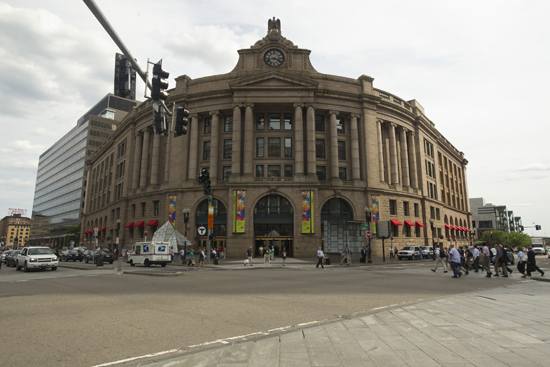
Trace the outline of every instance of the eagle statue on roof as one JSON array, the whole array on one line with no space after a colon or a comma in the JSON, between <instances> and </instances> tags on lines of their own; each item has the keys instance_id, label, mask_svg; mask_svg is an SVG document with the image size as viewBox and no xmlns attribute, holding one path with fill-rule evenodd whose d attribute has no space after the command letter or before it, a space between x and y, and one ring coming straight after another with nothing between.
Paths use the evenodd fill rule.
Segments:
<instances>
[{"instance_id":1,"label":"eagle statue on roof","mask_svg":"<svg viewBox=\"0 0 550 367\"><path fill-rule=\"evenodd\" d=\"M275 17L272 18L274 19L269 19L268 22L268 33L274 32L281 33L281 24L279 19L275 19Z\"/></svg>"}]
</instances>

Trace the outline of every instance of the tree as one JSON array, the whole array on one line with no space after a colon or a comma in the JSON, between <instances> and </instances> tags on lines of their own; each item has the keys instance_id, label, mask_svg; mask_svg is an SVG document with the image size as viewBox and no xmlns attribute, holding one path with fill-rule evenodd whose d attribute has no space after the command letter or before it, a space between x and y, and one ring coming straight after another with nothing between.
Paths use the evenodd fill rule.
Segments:
<instances>
[{"instance_id":1,"label":"tree","mask_svg":"<svg viewBox=\"0 0 550 367\"><path fill-rule=\"evenodd\" d=\"M80 224L77 225L68 227L65 233L67 235L66 237L70 242L70 240L74 240L77 247L80 242L80 238L81 226Z\"/></svg>"},{"instance_id":2,"label":"tree","mask_svg":"<svg viewBox=\"0 0 550 367\"><path fill-rule=\"evenodd\" d=\"M487 231L483 232L482 239L482 241L485 241L488 245L492 247L495 245L504 244L505 240L505 232L497 230L493 230L495 231ZM491 234L492 232L492 236L491 238Z\"/></svg>"},{"instance_id":3,"label":"tree","mask_svg":"<svg viewBox=\"0 0 550 367\"><path fill-rule=\"evenodd\" d=\"M490 246L498 245L502 244L508 247L527 247L530 245L531 241L529 236L525 234L517 232L507 232L495 230L496 231L492 231L492 242L491 239L491 232L489 231L484 232L482 237L482 241L484 241Z\"/></svg>"},{"instance_id":4,"label":"tree","mask_svg":"<svg viewBox=\"0 0 550 367\"><path fill-rule=\"evenodd\" d=\"M509 247L527 247L531 244L531 240L529 235L517 232L510 232L512 233L508 233L507 242Z\"/></svg>"}]
</instances>

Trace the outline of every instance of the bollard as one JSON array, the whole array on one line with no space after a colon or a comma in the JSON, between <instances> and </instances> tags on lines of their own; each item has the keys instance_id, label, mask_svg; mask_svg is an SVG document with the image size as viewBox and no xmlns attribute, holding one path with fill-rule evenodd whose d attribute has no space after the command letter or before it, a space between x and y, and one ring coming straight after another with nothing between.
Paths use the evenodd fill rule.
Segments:
<instances>
[{"instance_id":1,"label":"bollard","mask_svg":"<svg viewBox=\"0 0 550 367\"><path fill-rule=\"evenodd\" d=\"M97 263L96 261L96 266L104 266L103 262L103 258L102 256L98 256Z\"/></svg>"},{"instance_id":2,"label":"bollard","mask_svg":"<svg viewBox=\"0 0 550 367\"><path fill-rule=\"evenodd\" d=\"M117 270L118 272L122 271L122 262L120 256L117 261Z\"/></svg>"}]
</instances>

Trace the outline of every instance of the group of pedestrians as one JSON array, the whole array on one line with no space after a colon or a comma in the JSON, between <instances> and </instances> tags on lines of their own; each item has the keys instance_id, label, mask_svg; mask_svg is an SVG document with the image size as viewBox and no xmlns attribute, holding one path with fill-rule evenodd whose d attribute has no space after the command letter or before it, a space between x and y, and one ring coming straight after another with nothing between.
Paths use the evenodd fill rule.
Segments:
<instances>
[{"instance_id":1,"label":"group of pedestrians","mask_svg":"<svg viewBox=\"0 0 550 367\"><path fill-rule=\"evenodd\" d=\"M453 274L452 278L459 278L463 275L468 275L471 268L477 273L480 269L486 272L486 278L497 277L507 277L513 273L513 270L506 265L511 262L503 245L496 245L494 255L487 245L483 245L481 253L475 244L472 248L465 247L455 248L454 244L450 244L448 250L438 246L434 249L434 253L436 262L435 266L431 271L435 273L440 265L443 269L444 273L448 272L449 264ZM518 252L517 268L522 277L531 276L531 272L538 271L542 277L545 273L536 266L535 254L530 245L526 258L522 250ZM491 260L494 260L494 274L491 270ZM483 260L480 267L480 255L483 255Z\"/></svg>"}]
</instances>

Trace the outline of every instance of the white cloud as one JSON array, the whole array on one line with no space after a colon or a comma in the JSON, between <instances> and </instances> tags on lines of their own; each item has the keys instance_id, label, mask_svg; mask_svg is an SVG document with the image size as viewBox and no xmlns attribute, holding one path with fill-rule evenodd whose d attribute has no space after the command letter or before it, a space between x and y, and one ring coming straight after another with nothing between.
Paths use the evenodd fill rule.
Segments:
<instances>
[{"instance_id":1,"label":"white cloud","mask_svg":"<svg viewBox=\"0 0 550 367\"><path fill-rule=\"evenodd\" d=\"M9 188L18 188L22 187L33 188L35 187L35 182L33 181L25 181L18 179L0 179L0 187Z\"/></svg>"}]
</instances>

